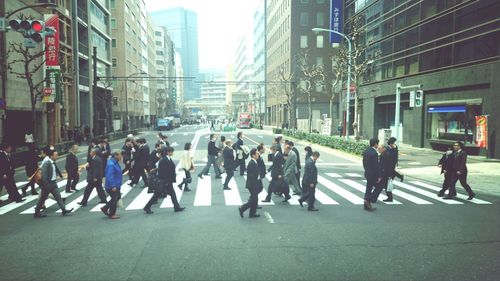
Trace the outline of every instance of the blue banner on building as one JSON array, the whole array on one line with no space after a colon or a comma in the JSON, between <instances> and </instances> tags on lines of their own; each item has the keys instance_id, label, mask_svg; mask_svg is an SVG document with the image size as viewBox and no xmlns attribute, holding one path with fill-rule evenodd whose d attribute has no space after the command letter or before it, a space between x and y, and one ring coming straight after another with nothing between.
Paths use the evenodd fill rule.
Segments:
<instances>
[{"instance_id":1,"label":"blue banner on building","mask_svg":"<svg viewBox=\"0 0 500 281\"><path fill-rule=\"evenodd\" d=\"M343 19L342 21L343 15L342 11L343 5L343 0L330 0L330 29L338 32L342 33ZM332 33L330 33L330 43L341 43L343 38L340 36L336 34Z\"/></svg>"}]
</instances>

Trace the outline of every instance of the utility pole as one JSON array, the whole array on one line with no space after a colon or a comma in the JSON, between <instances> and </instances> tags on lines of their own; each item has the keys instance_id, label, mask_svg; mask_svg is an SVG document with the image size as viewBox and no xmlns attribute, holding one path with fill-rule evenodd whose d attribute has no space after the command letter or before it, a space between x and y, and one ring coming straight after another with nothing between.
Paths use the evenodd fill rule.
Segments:
<instances>
[{"instance_id":1,"label":"utility pole","mask_svg":"<svg viewBox=\"0 0 500 281\"><path fill-rule=\"evenodd\" d=\"M413 90L415 89L422 90L423 85L421 84L418 85L402 86L401 83L397 83L396 86L396 91L395 112L395 120L394 124L396 132L393 134L398 141L400 141L400 132L399 134L400 128L400 118L401 98L401 90Z\"/></svg>"},{"instance_id":2,"label":"utility pole","mask_svg":"<svg viewBox=\"0 0 500 281\"><path fill-rule=\"evenodd\" d=\"M98 134L100 133L100 129L98 125L99 117L99 112L98 107L96 102L97 88L97 47L94 46L93 49L92 62L93 60L93 90L92 97L94 110L93 121L93 125L91 129L91 132L95 132Z\"/></svg>"},{"instance_id":3,"label":"utility pole","mask_svg":"<svg viewBox=\"0 0 500 281\"><path fill-rule=\"evenodd\" d=\"M7 70L6 47L5 32L0 31L0 73L1 77L0 81L1 85L1 98L6 101L7 77ZM0 110L1 123L0 128L1 126L1 135L0 142L4 142L5 134L6 136L5 126L5 122L6 116L4 111ZM5 24L7 23L5 15L5 1L1 0L0 3L0 18L5 18Z\"/></svg>"}]
</instances>

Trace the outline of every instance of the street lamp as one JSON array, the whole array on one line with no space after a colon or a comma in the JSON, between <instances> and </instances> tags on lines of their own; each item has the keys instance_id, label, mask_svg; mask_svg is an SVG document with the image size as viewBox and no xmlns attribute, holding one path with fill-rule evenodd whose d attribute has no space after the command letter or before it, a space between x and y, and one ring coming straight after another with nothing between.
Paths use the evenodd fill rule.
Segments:
<instances>
[{"instance_id":1,"label":"street lamp","mask_svg":"<svg viewBox=\"0 0 500 281\"><path fill-rule=\"evenodd\" d=\"M347 80L347 84L346 91L347 89L346 102L346 138L347 140L349 136L350 108L350 97L351 75L351 40L344 34L330 29L318 28L313 28L312 31L315 32L319 32L323 31L333 33L338 35L344 38L348 43L348 69Z\"/></svg>"},{"instance_id":2,"label":"street lamp","mask_svg":"<svg viewBox=\"0 0 500 281\"><path fill-rule=\"evenodd\" d=\"M128 79L136 75L143 75L148 74L145 72L136 72L138 73L134 73L127 76L125 82L125 96L126 100L125 107L126 112L125 121L125 129L127 132L129 128L129 124L128 120L129 118L128 103L128 89L127 85L128 83Z\"/></svg>"}]
</instances>

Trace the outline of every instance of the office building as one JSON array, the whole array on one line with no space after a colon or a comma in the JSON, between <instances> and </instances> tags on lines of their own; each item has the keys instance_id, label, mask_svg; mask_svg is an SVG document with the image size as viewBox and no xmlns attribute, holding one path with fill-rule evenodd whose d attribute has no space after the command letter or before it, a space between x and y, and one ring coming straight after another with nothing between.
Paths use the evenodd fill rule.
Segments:
<instances>
[{"instance_id":1,"label":"office building","mask_svg":"<svg viewBox=\"0 0 500 281\"><path fill-rule=\"evenodd\" d=\"M253 81L260 82L265 82L266 78L266 0L259 0L258 5L253 16ZM265 123L266 102L265 95L267 87L265 83L253 85L252 99L255 106L255 113L254 122L260 125Z\"/></svg>"}]
</instances>

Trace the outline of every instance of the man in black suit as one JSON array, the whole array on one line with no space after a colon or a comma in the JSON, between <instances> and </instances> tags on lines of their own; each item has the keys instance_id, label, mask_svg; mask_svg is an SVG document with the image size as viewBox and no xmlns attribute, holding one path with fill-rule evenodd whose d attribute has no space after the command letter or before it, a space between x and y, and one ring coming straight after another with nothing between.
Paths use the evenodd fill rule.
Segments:
<instances>
[{"instance_id":1,"label":"man in black suit","mask_svg":"<svg viewBox=\"0 0 500 281\"><path fill-rule=\"evenodd\" d=\"M66 159L65 167L67 175L67 183L65 192L68 193L72 193L72 191L76 191L76 186L79 180L79 175L78 160L76 154L77 152L78 154L78 146L74 144L71 148L69 153L67 154Z\"/></svg>"},{"instance_id":2,"label":"man in black suit","mask_svg":"<svg viewBox=\"0 0 500 281\"><path fill-rule=\"evenodd\" d=\"M83 198L81 202L77 203L82 206L86 206L90 195L93 189L95 188L97 192L100 199L100 203L107 203L105 194L103 188L102 184L102 180L104 175L102 166L103 166L102 160L97 154L99 150L98 148L95 148L90 151L91 160L87 174L87 178L88 184L85 189Z\"/></svg>"},{"instance_id":3,"label":"man in black suit","mask_svg":"<svg viewBox=\"0 0 500 281\"><path fill-rule=\"evenodd\" d=\"M456 194L456 184L458 180L465 189L469 196L466 200L472 200L475 196L475 194L470 187L467 182L467 176L468 170L466 164L467 159L467 155L465 151L463 151L464 145L462 142L456 142L453 147L455 152L453 153L451 165L452 179L450 183L449 192L448 196L443 199L452 199Z\"/></svg>"},{"instance_id":4,"label":"man in black suit","mask_svg":"<svg viewBox=\"0 0 500 281\"><path fill-rule=\"evenodd\" d=\"M285 194L285 198L284 202L287 202L291 198L288 185L284 181L284 174L283 165L285 161L282 155L278 150L278 146L274 144L271 148L271 152L273 155L273 162L271 172L271 181L268 188L268 193L266 197L262 202L271 202L271 196L273 192L281 192Z\"/></svg>"},{"instance_id":5,"label":"man in black suit","mask_svg":"<svg viewBox=\"0 0 500 281\"><path fill-rule=\"evenodd\" d=\"M302 190L303 192L301 197L298 201L302 208L303 206L303 202L307 202L308 206L308 211L318 211L318 209L314 207L315 199L315 191L318 180L317 179L318 174L317 169L315 164L320 155L319 151L314 151L311 158L308 159L305 166L304 176L302 182Z\"/></svg>"},{"instance_id":6,"label":"man in black suit","mask_svg":"<svg viewBox=\"0 0 500 281\"><path fill-rule=\"evenodd\" d=\"M388 198L383 200L385 202L393 202L393 196L392 191L386 191L389 183L389 179L393 180L396 176L396 172L395 169L397 160L394 154L395 153L391 153L391 148L388 146L386 147L382 145L378 147L378 151L380 155L379 158L379 166L380 176L381 180L380 180L372 194L372 197L370 203L376 203L380 194L383 188L385 189Z\"/></svg>"},{"instance_id":7,"label":"man in black suit","mask_svg":"<svg viewBox=\"0 0 500 281\"><path fill-rule=\"evenodd\" d=\"M216 146L215 142L216 138L214 134L210 134L210 140L207 147L207 163L203 170L198 174L199 179L203 179L203 175L208 175L209 170L211 165L213 165L215 171L216 179L221 178L221 173L217 164L217 160L218 154L220 150Z\"/></svg>"},{"instance_id":8,"label":"man in black suit","mask_svg":"<svg viewBox=\"0 0 500 281\"><path fill-rule=\"evenodd\" d=\"M449 189L452 178L452 172L453 152L453 148L449 147L447 151L443 154L442 158L440 159L438 163L438 167L441 168L441 174L444 174L444 179L441 190L436 194L440 197L443 197L445 192L445 191ZM455 194L451 196L455 196L457 194Z\"/></svg>"},{"instance_id":9,"label":"man in black suit","mask_svg":"<svg viewBox=\"0 0 500 281\"><path fill-rule=\"evenodd\" d=\"M132 157L134 147L133 140L132 138L126 138L125 143L122 148L123 162L125 166L123 170L122 169L122 174L123 174L128 171L128 175L130 180L132 180L133 173L131 167L132 167L133 155Z\"/></svg>"},{"instance_id":10,"label":"man in black suit","mask_svg":"<svg viewBox=\"0 0 500 281\"><path fill-rule=\"evenodd\" d=\"M244 144L242 138L243 138L243 134L242 132L238 132L237 135L237 140L235 144L234 143L234 148L236 152L237 156L236 164L235 169L239 167L238 166L240 167L240 175L242 176L244 175L245 167L245 159L243 155L244 152L242 147Z\"/></svg>"},{"instance_id":11,"label":"man in black suit","mask_svg":"<svg viewBox=\"0 0 500 281\"><path fill-rule=\"evenodd\" d=\"M93 138L91 143L88 147L87 159L87 163L90 163L91 161L91 150L95 148L99 148L99 140L97 138ZM100 148L98 154L99 156L100 154Z\"/></svg>"},{"instance_id":12,"label":"man in black suit","mask_svg":"<svg viewBox=\"0 0 500 281\"><path fill-rule=\"evenodd\" d=\"M297 180L298 186L301 190L302 187L301 186L300 180L301 168L300 155L298 149L295 147L293 142L291 141L286 140L285 143L286 144L291 147L291 149L295 154L297 156L296 159L296 163L297 171L295 175Z\"/></svg>"},{"instance_id":13,"label":"man in black suit","mask_svg":"<svg viewBox=\"0 0 500 281\"><path fill-rule=\"evenodd\" d=\"M370 211L374 211L376 208L371 207L372 195L373 189L380 183L381 179L379 162L379 158L377 150L379 145L379 139L373 138L369 140L370 146L363 154L363 166L365 171L364 175L367 181L366 185L366 189L364 197L364 209Z\"/></svg>"},{"instance_id":14,"label":"man in black suit","mask_svg":"<svg viewBox=\"0 0 500 281\"><path fill-rule=\"evenodd\" d=\"M58 158L58 154L55 150L51 150L47 153L50 159L42 165L41 191L41 195L36 205L34 217L37 218L45 217L46 215L41 213L41 209L45 201L48 197L51 193L59 206L62 212L63 216L72 211L74 209L66 210L65 205L61 197L56 183L57 175L57 167L55 162Z\"/></svg>"},{"instance_id":15,"label":"man in black suit","mask_svg":"<svg viewBox=\"0 0 500 281\"><path fill-rule=\"evenodd\" d=\"M260 217L260 215L256 213L258 202L258 195L260 190L262 190L262 178L260 177L260 173L257 161L258 161L260 155L258 151L254 147L250 152L251 159L247 167L247 173L246 188L249 190L250 194L249 200L239 208L239 213L242 218L244 217L244 213L247 209L251 209L250 210L249 218L255 218Z\"/></svg>"},{"instance_id":16,"label":"man in black suit","mask_svg":"<svg viewBox=\"0 0 500 281\"><path fill-rule=\"evenodd\" d=\"M173 185L176 181L176 176L175 165L172 159L173 154L174 150L173 147L166 147L161 150L162 157L160 160L158 167L158 175L161 180L163 184L163 188L156 189L153 196L143 209L147 214L152 214L151 206L154 204L163 193L165 191L171 198L174 207L174 211L177 212L183 211L185 208L180 206L177 200L176 194Z\"/></svg>"},{"instance_id":17,"label":"man in black suit","mask_svg":"<svg viewBox=\"0 0 500 281\"><path fill-rule=\"evenodd\" d=\"M4 185L9 195L9 199L18 203L23 202L24 200L19 192L18 192L16 184L14 180L15 169L13 161L10 154L12 151L12 146L9 144L3 144L0 148L0 192Z\"/></svg>"},{"instance_id":18,"label":"man in black suit","mask_svg":"<svg viewBox=\"0 0 500 281\"><path fill-rule=\"evenodd\" d=\"M228 141L225 141L225 146L223 150L224 169L226 170L226 177L225 181L223 185L223 190L229 190L232 189L228 187L229 182L234 175L235 166L236 164L235 157L235 153L231 146L232 142L230 140L226 140Z\"/></svg>"},{"instance_id":19,"label":"man in black suit","mask_svg":"<svg viewBox=\"0 0 500 281\"><path fill-rule=\"evenodd\" d=\"M145 138L141 138L136 141L139 145L138 148L134 154L133 177L130 186L136 185L141 176L144 182L143 188L148 186L148 181L147 176L145 170L148 166L149 158L150 150L149 152L149 147L146 143Z\"/></svg>"}]
</instances>

